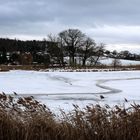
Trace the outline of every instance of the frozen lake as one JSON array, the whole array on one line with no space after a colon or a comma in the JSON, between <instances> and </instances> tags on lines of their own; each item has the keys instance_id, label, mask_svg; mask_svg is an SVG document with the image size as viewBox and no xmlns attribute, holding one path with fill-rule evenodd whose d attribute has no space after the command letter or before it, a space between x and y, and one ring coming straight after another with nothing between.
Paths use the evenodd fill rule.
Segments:
<instances>
[{"instance_id":1,"label":"frozen lake","mask_svg":"<svg viewBox=\"0 0 140 140\"><path fill-rule=\"evenodd\" d=\"M0 72L0 92L4 92L8 94L13 94L13 92L17 92L20 96L27 95L34 95L37 99L46 104L52 109L63 108L68 110L72 108L72 104L77 104L82 107L88 104L98 104L96 103L105 104L123 104L125 97L129 102L126 104L134 102L140 103L140 71L134 71L112 72L47 72L25 71L11 71L9 72ZM103 99L99 98L102 94L105 98Z\"/></svg>"}]
</instances>

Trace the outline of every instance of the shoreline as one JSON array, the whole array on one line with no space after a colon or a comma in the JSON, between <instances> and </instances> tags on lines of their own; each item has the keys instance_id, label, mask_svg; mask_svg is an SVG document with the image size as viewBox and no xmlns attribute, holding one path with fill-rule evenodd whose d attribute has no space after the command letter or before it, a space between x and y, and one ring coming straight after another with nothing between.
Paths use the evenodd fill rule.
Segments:
<instances>
[{"instance_id":1,"label":"shoreline","mask_svg":"<svg viewBox=\"0 0 140 140\"><path fill-rule=\"evenodd\" d=\"M132 66L123 66L114 68L110 66L104 66L88 67L47 67L40 65L0 65L0 72L6 72L12 70L27 70L32 71L30 70L45 72L103 72L118 71L135 71L140 70L140 65Z\"/></svg>"}]
</instances>

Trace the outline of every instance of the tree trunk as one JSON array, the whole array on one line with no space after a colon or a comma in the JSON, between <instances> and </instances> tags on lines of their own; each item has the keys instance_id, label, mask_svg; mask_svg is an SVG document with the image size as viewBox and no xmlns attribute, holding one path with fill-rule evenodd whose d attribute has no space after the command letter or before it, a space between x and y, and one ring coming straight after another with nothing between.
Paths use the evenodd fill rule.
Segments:
<instances>
[{"instance_id":1,"label":"tree trunk","mask_svg":"<svg viewBox=\"0 0 140 140\"><path fill-rule=\"evenodd\" d=\"M83 59L82 66L85 66L86 59Z\"/></svg>"}]
</instances>

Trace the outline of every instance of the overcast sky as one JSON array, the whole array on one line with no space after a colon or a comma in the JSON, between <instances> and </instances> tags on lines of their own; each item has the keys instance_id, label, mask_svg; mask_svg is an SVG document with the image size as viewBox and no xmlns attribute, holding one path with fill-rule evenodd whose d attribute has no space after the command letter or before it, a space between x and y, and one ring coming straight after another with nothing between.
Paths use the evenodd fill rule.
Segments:
<instances>
[{"instance_id":1,"label":"overcast sky","mask_svg":"<svg viewBox=\"0 0 140 140\"><path fill-rule=\"evenodd\" d=\"M140 53L140 0L0 0L0 36L3 37L15 38L27 40L34 39L41 39L46 38L48 34L53 33L51 34L56 34L66 29L73 28L78 28L84 33L91 37L97 42L101 42L106 44L111 49L126 49L134 51Z\"/></svg>"}]
</instances>

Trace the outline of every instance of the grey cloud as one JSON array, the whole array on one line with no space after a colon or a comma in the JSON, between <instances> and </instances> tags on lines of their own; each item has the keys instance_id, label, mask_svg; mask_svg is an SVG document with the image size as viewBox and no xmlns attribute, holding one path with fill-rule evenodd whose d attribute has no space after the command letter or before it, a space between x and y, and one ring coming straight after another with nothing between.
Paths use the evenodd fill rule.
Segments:
<instances>
[{"instance_id":1,"label":"grey cloud","mask_svg":"<svg viewBox=\"0 0 140 140\"><path fill-rule=\"evenodd\" d=\"M21 2L10 2L7 4L5 4L1 5L0 10L1 12L0 16L0 20L3 22L9 22L13 23L12 22L16 23L16 22L18 23L26 21L27 22L32 22L32 23L36 21L37 22L39 22L43 20L43 19L48 20L50 20L54 17L50 16L51 10L49 10L49 5L48 7L47 3L41 4L41 2L25 1Z\"/></svg>"},{"instance_id":2,"label":"grey cloud","mask_svg":"<svg viewBox=\"0 0 140 140\"><path fill-rule=\"evenodd\" d=\"M65 29L70 28L78 28L92 37L96 40L107 43L140 43L139 38L140 34L137 32L140 32L140 28L136 29L134 28L135 32L132 34L130 33L135 26L140 26L140 7L139 9L140 1L138 0L0 0L0 35L2 36L6 35L12 36L16 35L23 36L21 35L28 36L41 36L41 37L45 36L49 33L57 33ZM114 27L121 27L121 33L120 29ZM127 29L126 31L125 26Z\"/></svg>"},{"instance_id":3,"label":"grey cloud","mask_svg":"<svg viewBox=\"0 0 140 140\"><path fill-rule=\"evenodd\" d=\"M0 20L5 19L8 23L8 20L14 22L22 22L20 21L35 22L42 21L46 22L49 20L53 20L57 19L60 23L67 24L84 24L89 21L87 20L89 19L91 24L98 24L102 25L107 24L140 24L139 15L140 10L139 5L140 4L139 0L108 0L58 0L39 0L41 1L35 0L15 0L11 1L6 0L6 2L2 1L1 4L1 8L3 12L1 12L0 16Z\"/></svg>"},{"instance_id":4,"label":"grey cloud","mask_svg":"<svg viewBox=\"0 0 140 140\"><path fill-rule=\"evenodd\" d=\"M88 35L94 37L96 41L100 42L101 41L107 44L110 43L115 44L119 44L117 43L121 44L126 43L134 44L132 43L136 44L140 44L140 38L139 40L140 34L140 26L106 26L100 27L100 26L96 28L90 28L86 29L86 27L84 30Z\"/></svg>"},{"instance_id":5,"label":"grey cloud","mask_svg":"<svg viewBox=\"0 0 140 140\"><path fill-rule=\"evenodd\" d=\"M76 2L72 1L67 4L66 2L62 3L62 4L64 8L60 10L61 15L62 13L62 18L67 19L73 19L75 23L76 22L80 21L85 22L89 19L92 20L93 23L96 23L101 25L108 24L123 24L127 25L128 24L139 24L140 22L139 17L140 10L139 6L140 2L137 0L114 0L77 0ZM69 22L71 21L69 20L68 20ZM66 13L68 14L65 14Z\"/></svg>"}]
</instances>

